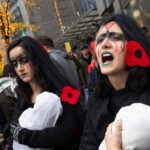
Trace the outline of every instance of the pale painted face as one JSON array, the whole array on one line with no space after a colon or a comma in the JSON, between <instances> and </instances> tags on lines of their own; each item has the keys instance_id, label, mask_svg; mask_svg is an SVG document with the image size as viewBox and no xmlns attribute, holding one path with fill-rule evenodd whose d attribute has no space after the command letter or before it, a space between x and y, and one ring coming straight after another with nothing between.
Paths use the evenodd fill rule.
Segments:
<instances>
[{"instance_id":1,"label":"pale painted face","mask_svg":"<svg viewBox=\"0 0 150 150\"><path fill-rule=\"evenodd\" d=\"M11 63L13 66L16 73L23 82L27 82L29 83L33 81L34 80L35 80L34 70L31 62L29 57L27 56L26 52L22 47L18 46L14 47L16 48L11 49L10 53L9 54L10 59Z\"/></svg>"},{"instance_id":2,"label":"pale painted face","mask_svg":"<svg viewBox=\"0 0 150 150\"><path fill-rule=\"evenodd\" d=\"M124 59L126 51L126 42L123 31L121 29L115 22L110 22L103 27L99 33L97 40L96 52L96 56L99 64L100 65L101 73L107 75L114 75L119 73L120 72L125 71L126 65Z\"/></svg>"}]
</instances>

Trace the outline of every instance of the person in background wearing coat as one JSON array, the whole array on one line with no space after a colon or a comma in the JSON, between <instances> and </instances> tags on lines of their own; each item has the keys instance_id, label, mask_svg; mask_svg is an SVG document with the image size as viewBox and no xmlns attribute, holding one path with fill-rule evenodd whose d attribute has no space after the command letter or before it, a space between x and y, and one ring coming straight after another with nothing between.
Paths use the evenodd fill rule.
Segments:
<instances>
[{"instance_id":1,"label":"person in background wearing coat","mask_svg":"<svg viewBox=\"0 0 150 150\"><path fill-rule=\"evenodd\" d=\"M92 58L92 56L89 50L87 45L82 45L80 49L80 54L81 54L80 58L81 68L79 70L79 74L81 79L82 87L84 91L85 103L86 105L88 102L88 65L90 65Z\"/></svg>"},{"instance_id":2,"label":"person in background wearing coat","mask_svg":"<svg viewBox=\"0 0 150 150\"><path fill-rule=\"evenodd\" d=\"M0 79L0 119L1 117L0 122L0 131L2 134L3 129L7 122L11 121L14 107L15 107L15 104L17 100L16 90L17 86L17 83L15 79L12 74L12 70L10 66L8 64L4 66L4 68L2 76Z\"/></svg>"},{"instance_id":3,"label":"person in background wearing coat","mask_svg":"<svg viewBox=\"0 0 150 150\"><path fill-rule=\"evenodd\" d=\"M67 78L68 82L74 86L76 86L77 89L81 90L81 89L80 85L77 71L75 66L71 60L70 59L69 55L66 51L62 50L56 50L54 46L53 40L49 37L45 35L40 35L36 37L36 39L37 41L42 43L43 47L48 51L50 59L52 59L53 62L57 65L60 72Z\"/></svg>"},{"instance_id":4,"label":"person in background wearing coat","mask_svg":"<svg viewBox=\"0 0 150 150\"><path fill-rule=\"evenodd\" d=\"M16 80L13 75L12 72L12 67L11 69L10 65L6 64L4 67L3 73L1 78L0 79L0 133L1 141L0 139L1 146L7 150L9 146L10 139L4 140L3 135L4 134L2 134L5 129L6 128L8 127L7 123L9 123L12 119L14 108L17 101L17 96L16 92L17 88L17 84Z\"/></svg>"},{"instance_id":5,"label":"person in background wearing coat","mask_svg":"<svg viewBox=\"0 0 150 150\"><path fill-rule=\"evenodd\" d=\"M88 95L90 96L94 94L94 91L96 83L96 67L95 69L96 65L96 61L94 51L95 41L92 41L90 45L91 55L92 53L93 59L91 63L88 67Z\"/></svg>"}]
</instances>

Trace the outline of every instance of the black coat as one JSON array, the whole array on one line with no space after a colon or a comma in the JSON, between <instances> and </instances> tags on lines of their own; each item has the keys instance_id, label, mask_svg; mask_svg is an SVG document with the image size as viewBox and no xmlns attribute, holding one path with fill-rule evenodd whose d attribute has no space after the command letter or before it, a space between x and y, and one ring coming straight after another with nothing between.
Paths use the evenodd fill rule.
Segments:
<instances>
[{"instance_id":1,"label":"black coat","mask_svg":"<svg viewBox=\"0 0 150 150\"><path fill-rule=\"evenodd\" d=\"M14 110L15 104L17 100L17 98L15 96L15 92L17 84L16 83L14 79L9 77L3 77L5 78L0 78L0 131L1 133L4 127L7 122L11 121L13 112Z\"/></svg>"},{"instance_id":2,"label":"black coat","mask_svg":"<svg viewBox=\"0 0 150 150\"><path fill-rule=\"evenodd\" d=\"M80 139L81 134L84 123L84 115L80 102L74 105L72 105L66 102L62 102L63 109L63 113L60 118L57 122L57 125L54 127L47 128L42 130L33 130L23 129L19 134L19 139L22 139L22 135L24 138L23 143L20 143L26 145L33 148L50 148L52 147L56 149L54 150L77 150L79 149ZM18 121L18 119L20 115L20 106L21 104L19 100L18 99L18 103L16 105L13 118L14 121ZM29 104L27 108L32 107L33 104Z\"/></svg>"},{"instance_id":3,"label":"black coat","mask_svg":"<svg viewBox=\"0 0 150 150\"><path fill-rule=\"evenodd\" d=\"M115 117L118 112L122 107L127 106L134 103L143 103L149 105L150 105L150 89L149 87L146 91L141 94L137 94L127 89L125 89L117 91L112 92L110 96L106 98L95 97L95 96L90 97L89 101L89 105L88 110L86 122L81 141L80 150L98 150L98 148L104 137L108 124L114 121Z\"/></svg>"}]
</instances>

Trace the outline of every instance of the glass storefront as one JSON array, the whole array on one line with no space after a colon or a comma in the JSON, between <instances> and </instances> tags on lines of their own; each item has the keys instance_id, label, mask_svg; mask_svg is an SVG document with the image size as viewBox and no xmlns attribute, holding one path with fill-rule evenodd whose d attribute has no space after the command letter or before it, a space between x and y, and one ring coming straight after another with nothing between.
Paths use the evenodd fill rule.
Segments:
<instances>
[{"instance_id":1,"label":"glass storefront","mask_svg":"<svg viewBox=\"0 0 150 150\"><path fill-rule=\"evenodd\" d=\"M12 14L11 22L23 22L23 21L20 9L18 6L11 14Z\"/></svg>"},{"instance_id":2,"label":"glass storefront","mask_svg":"<svg viewBox=\"0 0 150 150\"><path fill-rule=\"evenodd\" d=\"M149 34L150 32L150 1L148 0L131 0L129 4L125 10L125 11L128 15L132 17L138 22L141 27L144 26L148 28Z\"/></svg>"},{"instance_id":3,"label":"glass storefront","mask_svg":"<svg viewBox=\"0 0 150 150\"><path fill-rule=\"evenodd\" d=\"M73 0L73 3L74 9L78 18L79 17L82 15L81 5L80 4L80 0Z\"/></svg>"},{"instance_id":4,"label":"glass storefront","mask_svg":"<svg viewBox=\"0 0 150 150\"><path fill-rule=\"evenodd\" d=\"M17 2L17 0L10 0L10 7L13 7Z\"/></svg>"},{"instance_id":5,"label":"glass storefront","mask_svg":"<svg viewBox=\"0 0 150 150\"><path fill-rule=\"evenodd\" d=\"M72 0L75 11L77 16L79 17L85 14L88 10L92 8L96 9L97 8L96 3L96 1L94 0Z\"/></svg>"}]
</instances>

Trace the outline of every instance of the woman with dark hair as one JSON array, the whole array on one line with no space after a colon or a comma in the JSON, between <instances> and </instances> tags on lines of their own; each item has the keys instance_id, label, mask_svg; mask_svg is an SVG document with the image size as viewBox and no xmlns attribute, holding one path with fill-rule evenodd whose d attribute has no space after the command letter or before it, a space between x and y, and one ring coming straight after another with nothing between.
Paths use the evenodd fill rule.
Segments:
<instances>
[{"instance_id":1,"label":"woman with dark hair","mask_svg":"<svg viewBox=\"0 0 150 150\"><path fill-rule=\"evenodd\" d=\"M13 145L14 149L22 149L21 144L25 145L30 147L23 149L36 148L41 148L39 149L47 148L64 149L77 149L80 136L76 134L81 130L84 122L84 118L79 100L80 96L80 92L76 89L70 85L68 83L64 76L59 72L49 57L48 53L44 49L37 41L30 37L27 36L22 38L11 43L7 51L7 57L17 79L18 85L17 93L18 101L14 110L13 120L10 124L10 128L11 136L13 139ZM25 122L24 119L28 119Z\"/></svg>"},{"instance_id":2,"label":"woman with dark hair","mask_svg":"<svg viewBox=\"0 0 150 150\"><path fill-rule=\"evenodd\" d=\"M150 47L150 43L140 29L136 22L132 19L125 15L121 14L120 15L116 15L106 20L102 24L102 26L98 32L96 37L95 54L98 62L96 82L96 87L95 94L89 98L89 104L86 122L81 143L80 150L97 150L104 137L106 130L107 126L114 120L117 113L122 107L127 106L133 103L143 103L150 106L150 76L150 53L149 49Z\"/></svg>"}]
</instances>

